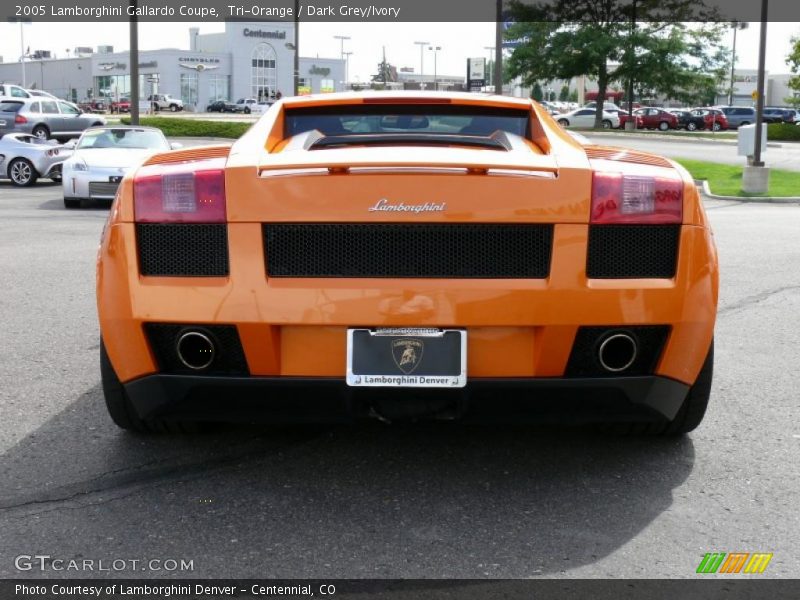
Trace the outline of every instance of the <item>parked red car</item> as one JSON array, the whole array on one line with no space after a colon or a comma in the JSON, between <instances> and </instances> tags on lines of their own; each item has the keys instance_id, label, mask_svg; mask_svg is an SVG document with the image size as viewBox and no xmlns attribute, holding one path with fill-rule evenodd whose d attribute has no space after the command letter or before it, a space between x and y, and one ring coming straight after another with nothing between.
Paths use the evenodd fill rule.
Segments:
<instances>
[{"instance_id":1,"label":"parked red car","mask_svg":"<svg viewBox=\"0 0 800 600\"><path fill-rule=\"evenodd\" d=\"M714 131L727 130L729 127L729 123L724 112L718 109L708 108L697 108L690 113L694 116L702 116L705 124L704 128Z\"/></svg>"},{"instance_id":2,"label":"parked red car","mask_svg":"<svg viewBox=\"0 0 800 600\"><path fill-rule=\"evenodd\" d=\"M131 104L129 98L121 98L118 100L112 101L110 105L110 111L113 113L126 113L130 112L131 108Z\"/></svg>"},{"instance_id":3,"label":"parked red car","mask_svg":"<svg viewBox=\"0 0 800 600\"><path fill-rule=\"evenodd\" d=\"M636 124L636 129L644 128L644 122L643 118L637 115L633 117L625 110L620 109L617 113L619 117L620 121L620 129L624 129L627 122L635 118Z\"/></svg>"},{"instance_id":4,"label":"parked red car","mask_svg":"<svg viewBox=\"0 0 800 600\"><path fill-rule=\"evenodd\" d=\"M78 103L79 108L84 112L89 113L101 113L106 111L108 107L108 102L104 99L97 98L95 99L88 99L82 102Z\"/></svg>"},{"instance_id":5,"label":"parked red car","mask_svg":"<svg viewBox=\"0 0 800 600\"><path fill-rule=\"evenodd\" d=\"M644 128L651 129L658 129L664 131L678 128L678 119L674 114L670 113L663 109L651 107L644 107L634 111L634 115L642 118Z\"/></svg>"}]
</instances>

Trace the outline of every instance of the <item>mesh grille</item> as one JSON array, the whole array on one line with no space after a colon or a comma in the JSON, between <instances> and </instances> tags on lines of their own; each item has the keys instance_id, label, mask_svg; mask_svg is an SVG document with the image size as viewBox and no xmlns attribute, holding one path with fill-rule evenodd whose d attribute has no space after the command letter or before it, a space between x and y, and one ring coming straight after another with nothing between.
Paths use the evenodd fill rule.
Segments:
<instances>
[{"instance_id":1,"label":"mesh grille","mask_svg":"<svg viewBox=\"0 0 800 600\"><path fill-rule=\"evenodd\" d=\"M90 197L101 196L115 196L119 187L119 183L105 182L89 182L88 188Z\"/></svg>"},{"instance_id":2,"label":"mesh grille","mask_svg":"<svg viewBox=\"0 0 800 600\"><path fill-rule=\"evenodd\" d=\"M575 339L566 371L566 377L603 377L636 376L648 375L654 373L671 327L664 325L657 326L605 327L580 327ZM621 372L607 372L600 363L598 357L599 348L603 341L609 337L619 333L625 333L631 336L636 342L638 355L629 368Z\"/></svg>"},{"instance_id":3,"label":"mesh grille","mask_svg":"<svg viewBox=\"0 0 800 600\"><path fill-rule=\"evenodd\" d=\"M188 326L184 324L168 324L146 323L144 327L151 349L155 357L160 372L172 374L249 376L249 370L236 327L232 325L218 325ZM176 347L177 341L180 335L189 331L199 331L206 335L214 342L215 350L215 358L211 365L206 369L199 371L187 368L180 360L177 354Z\"/></svg>"},{"instance_id":4,"label":"mesh grille","mask_svg":"<svg viewBox=\"0 0 800 600\"><path fill-rule=\"evenodd\" d=\"M545 278L549 275L553 229L552 225L514 225L492 224L471 225L405 224L263 224L268 275L272 277L459 278Z\"/></svg>"},{"instance_id":5,"label":"mesh grille","mask_svg":"<svg viewBox=\"0 0 800 600\"><path fill-rule=\"evenodd\" d=\"M595 146L589 146L585 148L587 156L591 159L601 159L632 163L669 168L673 168L671 163L667 160L659 156L622 148L614 148Z\"/></svg>"},{"instance_id":6,"label":"mesh grille","mask_svg":"<svg viewBox=\"0 0 800 600\"><path fill-rule=\"evenodd\" d=\"M151 276L183 276L204 277L227 276L229 271L228 262L227 228L225 224L136 224L138 245L140 274Z\"/></svg>"},{"instance_id":7,"label":"mesh grille","mask_svg":"<svg viewBox=\"0 0 800 600\"><path fill-rule=\"evenodd\" d=\"M221 146L209 146L205 147L184 149L161 154L156 154L145 161L143 166L158 164L184 162L214 158L227 157L231 149L230 145L225 145Z\"/></svg>"},{"instance_id":8,"label":"mesh grille","mask_svg":"<svg viewBox=\"0 0 800 600\"><path fill-rule=\"evenodd\" d=\"M680 225L597 225L590 226L587 263L587 277L592 278L671 278L675 276L680 233Z\"/></svg>"}]
</instances>

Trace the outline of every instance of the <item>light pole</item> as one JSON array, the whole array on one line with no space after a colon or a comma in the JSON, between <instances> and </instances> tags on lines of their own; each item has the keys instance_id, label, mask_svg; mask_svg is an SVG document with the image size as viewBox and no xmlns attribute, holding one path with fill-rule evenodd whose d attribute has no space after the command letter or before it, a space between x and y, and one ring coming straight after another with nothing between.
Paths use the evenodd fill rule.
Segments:
<instances>
[{"instance_id":1,"label":"light pole","mask_svg":"<svg viewBox=\"0 0 800 600\"><path fill-rule=\"evenodd\" d=\"M438 92L438 75L437 71L438 67L437 63L438 53L442 48L441 46L429 46L428 49L434 52L434 90Z\"/></svg>"},{"instance_id":2,"label":"light pole","mask_svg":"<svg viewBox=\"0 0 800 600\"><path fill-rule=\"evenodd\" d=\"M423 71L424 63L424 48L430 43L423 41L415 41L414 44L420 46L420 89L424 90L425 85L423 79L424 81L424 69Z\"/></svg>"},{"instance_id":3,"label":"light pole","mask_svg":"<svg viewBox=\"0 0 800 600\"><path fill-rule=\"evenodd\" d=\"M347 51L349 52L344 52L345 60L345 88L347 89L349 85L349 62L350 56L354 53L351 51Z\"/></svg>"},{"instance_id":4,"label":"light pole","mask_svg":"<svg viewBox=\"0 0 800 600\"><path fill-rule=\"evenodd\" d=\"M343 61L345 57L344 46L344 42L345 40L349 40L352 38L348 36L343 36L337 35L332 38L340 40L341 44L341 58Z\"/></svg>"},{"instance_id":5,"label":"light pole","mask_svg":"<svg viewBox=\"0 0 800 600\"><path fill-rule=\"evenodd\" d=\"M484 79L487 86L491 80L492 82L492 77L489 71L489 66L491 62L492 58L492 53L497 49L494 47L484 47L484 51L485 50L489 51L489 57L487 61L487 68Z\"/></svg>"},{"instance_id":6,"label":"light pole","mask_svg":"<svg viewBox=\"0 0 800 600\"><path fill-rule=\"evenodd\" d=\"M749 23L743 22L733 21L730 25L733 31L732 55L730 77L730 84L728 102L729 106L733 105L734 88L735 78L736 47L737 35L737 30L743 30L749 27Z\"/></svg>"}]
</instances>

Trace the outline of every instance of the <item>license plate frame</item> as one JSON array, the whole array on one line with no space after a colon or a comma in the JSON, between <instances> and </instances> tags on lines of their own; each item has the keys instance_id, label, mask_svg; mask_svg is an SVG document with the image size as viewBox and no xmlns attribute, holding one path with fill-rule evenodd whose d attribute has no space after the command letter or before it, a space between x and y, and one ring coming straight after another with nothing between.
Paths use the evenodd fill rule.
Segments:
<instances>
[{"instance_id":1,"label":"license plate frame","mask_svg":"<svg viewBox=\"0 0 800 600\"><path fill-rule=\"evenodd\" d=\"M467 331L459 329L410 328L349 328L347 332L347 363L346 384L352 387L424 388L464 388L467 382Z\"/></svg>"}]
</instances>

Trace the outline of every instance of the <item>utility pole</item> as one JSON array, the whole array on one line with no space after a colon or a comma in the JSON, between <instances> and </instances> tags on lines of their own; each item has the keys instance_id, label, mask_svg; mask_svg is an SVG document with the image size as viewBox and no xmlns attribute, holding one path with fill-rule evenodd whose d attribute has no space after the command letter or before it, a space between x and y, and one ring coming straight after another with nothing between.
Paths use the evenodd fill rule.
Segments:
<instances>
[{"instance_id":1,"label":"utility pole","mask_svg":"<svg viewBox=\"0 0 800 600\"><path fill-rule=\"evenodd\" d=\"M294 75L294 96L299 96L299 81L300 77L299 56L300 45L299 36L299 20L300 16L299 13L300 9L299 0L295 0L294 5L295 22L294 31L294 59L293 63Z\"/></svg>"},{"instance_id":2,"label":"utility pole","mask_svg":"<svg viewBox=\"0 0 800 600\"><path fill-rule=\"evenodd\" d=\"M386 88L387 80L387 72L388 68L386 62L385 45L382 48L382 56L383 58L381 67L383 83L384 85L384 89Z\"/></svg>"},{"instance_id":3,"label":"utility pole","mask_svg":"<svg viewBox=\"0 0 800 600\"><path fill-rule=\"evenodd\" d=\"M731 60L730 83L728 102L729 106L733 105L734 88L735 78L736 47L737 37L737 31L741 29L746 29L750 25L746 22L741 22L735 21L730 24L733 30L732 56Z\"/></svg>"},{"instance_id":4,"label":"utility pole","mask_svg":"<svg viewBox=\"0 0 800 600\"><path fill-rule=\"evenodd\" d=\"M492 60L492 55L496 48L487 46L483 49L489 51L489 57L487 61L487 69L485 75L485 81L487 85L492 80L493 76L493 71L490 73L489 67Z\"/></svg>"},{"instance_id":5,"label":"utility pole","mask_svg":"<svg viewBox=\"0 0 800 600\"><path fill-rule=\"evenodd\" d=\"M344 52L345 60L345 88L348 89L349 83L349 63L350 57L353 53L352 51Z\"/></svg>"},{"instance_id":6,"label":"utility pole","mask_svg":"<svg viewBox=\"0 0 800 600\"><path fill-rule=\"evenodd\" d=\"M503 56L502 52L503 32L503 0L496 0L496 19L495 60L493 78L494 80L495 94L503 95Z\"/></svg>"},{"instance_id":7,"label":"utility pole","mask_svg":"<svg viewBox=\"0 0 800 600\"><path fill-rule=\"evenodd\" d=\"M438 52L443 48L440 46L429 46L429 50L432 50L434 53L434 91L438 91Z\"/></svg>"},{"instance_id":8,"label":"utility pole","mask_svg":"<svg viewBox=\"0 0 800 600\"><path fill-rule=\"evenodd\" d=\"M625 129L636 130L636 119L633 115L634 78L636 54L635 38L636 28L636 0L633 0L632 5L630 32L629 57L628 66L629 70L628 87L627 93L628 97L628 112L630 117L625 124Z\"/></svg>"},{"instance_id":9,"label":"utility pole","mask_svg":"<svg viewBox=\"0 0 800 600\"><path fill-rule=\"evenodd\" d=\"M743 168L742 187L743 192L762 194L767 192L769 187L769 169L766 168L761 156L762 151L763 113L765 100L764 96L765 86L765 65L768 12L768 0L761 0L761 12L757 96L754 149L752 160Z\"/></svg>"},{"instance_id":10,"label":"utility pole","mask_svg":"<svg viewBox=\"0 0 800 600\"><path fill-rule=\"evenodd\" d=\"M420 89L424 90L425 86L424 81L424 48L430 44L426 41L415 41L414 44L420 46Z\"/></svg>"},{"instance_id":11,"label":"utility pole","mask_svg":"<svg viewBox=\"0 0 800 600\"><path fill-rule=\"evenodd\" d=\"M345 56L344 47L344 42L345 40L349 40L352 38L348 36L343 36L337 35L332 38L340 40L341 44L341 58L343 61Z\"/></svg>"},{"instance_id":12,"label":"utility pole","mask_svg":"<svg viewBox=\"0 0 800 600\"><path fill-rule=\"evenodd\" d=\"M131 125L139 125L139 100L140 96L139 83L139 60L138 37L138 20L136 14L137 0L130 0L131 14L129 22L130 50L129 54L130 66L130 88L131 92L130 107Z\"/></svg>"}]
</instances>

